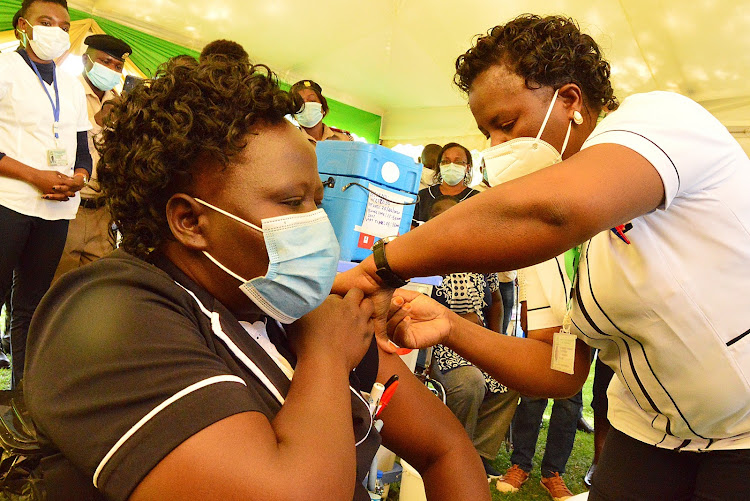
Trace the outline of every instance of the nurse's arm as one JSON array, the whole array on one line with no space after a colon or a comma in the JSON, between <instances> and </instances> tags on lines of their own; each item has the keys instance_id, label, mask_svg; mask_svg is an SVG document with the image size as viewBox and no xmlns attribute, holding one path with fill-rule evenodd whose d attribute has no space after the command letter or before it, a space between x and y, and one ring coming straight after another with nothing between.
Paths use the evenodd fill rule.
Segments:
<instances>
[{"instance_id":1,"label":"nurse's arm","mask_svg":"<svg viewBox=\"0 0 750 501\"><path fill-rule=\"evenodd\" d=\"M573 375L551 369L552 343L554 333L560 328L541 329L530 331L527 338L502 335L465 320L430 298L412 291L398 289L395 294L387 331L397 344L409 348L443 344L485 371L500 382L524 395L554 398L567 398L578 392L588 376L590 364L590 348L580 340L576 341Z\"/></svg>"},{"instance_id":2,"label":"nurse's arm","mask_svg":"<svg viewBox=\"0 0 750 501\"><path fill-rule=\"evenodd\" d=\"M397 355L385 353L380 349L380 364L377 380L383 383L394 374L399 374L399 385L390 402L381 413L384 424L382 431L383 444L418 470L423 479L428 501L478 501L490 499L486 476L480 459L463 427L447 407L426 388L408 369Z\"/></svg>"},{"instance_id":3,"label":"nurse's arm","mask_svg":"<svg viewBox=\"0 0 750 501\"><path fill-rule=\"evenodd\" d=\"M386 246L386 256L391 269L404 279L419 276L440 275L462 271L493 272L518 269L550 259L601 232L658 208L664 198L664 188L656 169L643 157L629 148L613 144L601 144L582 150L561 163L493 188L462 202L452 209L399 237ZM337 277L333 290L340 292L357 286L370 293L366 283L379 283L372 257L368 257L361 265Z\"/></svg>"}]
</instances>

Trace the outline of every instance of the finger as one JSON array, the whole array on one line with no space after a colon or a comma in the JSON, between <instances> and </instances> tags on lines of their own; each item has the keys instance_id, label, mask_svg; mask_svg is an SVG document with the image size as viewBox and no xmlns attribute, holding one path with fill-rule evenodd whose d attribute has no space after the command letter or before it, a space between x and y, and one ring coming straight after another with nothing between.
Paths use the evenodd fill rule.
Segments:
<instances>
[{"instance_id":1,"label":"finger","mask_svg":"<svg viewBox=\"0 0 750 501\"><path fill-rule=\"evenodd\" d=\"M373 319L375 311L375 306L373 301L368 298L364 298L360 304L360 311L369 319Z\"/></svg>"},{"instance_id":2,"label":"finger","mask_svg":"<svg viewBox=\"0 0 750 501\"><path fill-rule=\"evenodd\" d=\"M348 291L344 297L345 300L352 302L356 304L360 304L364 298L364 293L361 289L353 288Z\"/></svg>"},{"instance_id":3,"label":"finger","mask_svg":"<svg viewBox=\"0 0 750 501\"><path fill-rule=\"evenodd\" d=\"M394 295L391 300L388 315L389 318L394 314L400 310L403 305L404 305L405 301L402 297Z\"/></svg>"},{"instance_id":4,"label":"finger","mask_svg":"<svg viewBox=\"0 0 750 501\"><path fill-rule=\"evenodd\" d=\"M397 353L398 346L393 343L385 334L376 334L376 340L379 348L386 353L393 354Z\"/></svg>"},{"instance_id":5,"label":"finger","mask_svg":"<svg viewBox=\"0 0 750 501\"><path fill-rule=\"evenodd\" d=\"M422 296L422 294L418 292L406 289L399 288L394 291L394 297L400 297L407 301L411 301L417 297Z\"/></svg>"},{"instance_id":6,"label":"finger","mask_svg":"<svg viewBox=\"0 0 750 501\"><path fill-rule=\"evenodd\" d=\"M407 308L408 304L403 306L397 310L393 310L389 316L387 320L387 325L397 325L405 316L409 314L411 308Z\"/></svg>"},{"instance_id":7,"label":"finger","mask_svg":"<svg viewBox=\"0 0 750 501\"><path fill-rule=\"evenodd\" d=\"M412 326L411 317L405 316L398 324L394 326L392 330L389 327L389 336L398 346L408 348L413 348L412 343L410 343L411 335L409 331Z\"/></svg>"},{"instance_id":8,"label":"finger","mask_svg":"<svg viewBox=\"0 0 750 501\"><path fill-rule=\"evenodd\" d=\"M55 201L65 201L69 200L69 197L64 194L47 194L42 196L43 199Z\"/></svg>"}]
</instances>

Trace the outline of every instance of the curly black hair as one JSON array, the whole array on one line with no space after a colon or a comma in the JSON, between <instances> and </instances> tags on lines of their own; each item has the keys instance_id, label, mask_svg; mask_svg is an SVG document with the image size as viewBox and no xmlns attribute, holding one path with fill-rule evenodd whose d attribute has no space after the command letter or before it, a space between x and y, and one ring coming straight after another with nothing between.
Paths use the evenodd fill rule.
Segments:
<instances>
[{"instance_id":1,"label":"curly black hair","mask_svg":"<svg viewBox=\"0 0 750 501\"><path fill-rule=\"evenodd\" d=\"M166 217L166 204L172 195L189 189L197 169L223 168L246 146L246 136L259 127L282 123L287 115L299 111L303 102L279 88L276 76L267 66L243 64L230 57L216 54L199 63L192 58L178 56L164 63L157 71L155 77L136 87L126 100L115 105L96 145L101 157L98 166L98 177L114 221L122 236L122 249L144 259L167 238L171 237Z\"/></svg>"},{"instance_id":2,"label":"curly black hair","mask_svg":"<svg viewBox=\"0 0 750 501\"><path fill-rule=\"evenodd\" d=\"M248 64L250 63L249 55L242 45L232 40L221 39L217 39L205 45L198 59L202 62L209 56L220 54L230 57Z\"/></svg>"},{"instance_id":3,"label":"curly black hair","mask_svg":"<svg viewBox=\"0 0 750 501\"><path fill-rule=\"evenodd\" d=\"M602 109L614 110L619 106L610 82L610 64L603 58L601 50L592 37L581 32L579 27L573 19L561 16L541 16L529 14L524 14L503 25L495 26L485 35L477 35L474 46L456 60L454 82L461 90L468 93L474 80L488 68L497 64L503 64L525 79L527 88L534 89L543 86L550 86L556 89L568 83L575 83L582 89L586 104L598 112Z\"/></svg>"}]
</instances>

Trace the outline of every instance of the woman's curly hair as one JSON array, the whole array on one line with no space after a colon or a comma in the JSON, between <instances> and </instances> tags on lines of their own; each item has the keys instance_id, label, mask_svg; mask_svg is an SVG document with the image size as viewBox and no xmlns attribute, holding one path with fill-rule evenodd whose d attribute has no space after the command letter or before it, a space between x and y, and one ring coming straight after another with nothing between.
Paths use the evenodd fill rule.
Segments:
<instances>
[{"instance_id":1,"label":"woman's curly hair","mask_svg":"<svg viewBox=\"0 0 750 501\"><path fill-rule=\"evenodd\" d=\"M575 83L582 89L586 103L597 111L604 109L613 110L619 107L610 82L610 65L603 57L599 47L592 37L581 32L576 22L570 18L559 16L543 17L524 13L506 24L491 28L486 35L478 35L472 48L456 59L454 83L467 94L475 79L492 65L503 64L525 79L527 88L534 89L543 86L550 86L556 89L568 83Z\"/></svg>"},{"instance_id":2,"label":"woman's curly hair","mask_svg":"<svg viewBox=\"0 0 750 501\"><path fill-rule=\"evenodd\" d=\"M258 125L273 125L283 122L285 115L299 111L303 101L280 89L274 74L266 65L250 65L222 55L213 55L199 63L191 57L179 56L164 63L153 78L136 87L124 101L114 106L96 146L101 156L98 166L98 177L114 221L122 236L122 249L143 259L170 234L166 216L166 203L173 194L189 188L199 165L226 165L246 144L245 138ZM200 159L212 159L217 162L196 162Z\"/></svg>"}]
</instances>

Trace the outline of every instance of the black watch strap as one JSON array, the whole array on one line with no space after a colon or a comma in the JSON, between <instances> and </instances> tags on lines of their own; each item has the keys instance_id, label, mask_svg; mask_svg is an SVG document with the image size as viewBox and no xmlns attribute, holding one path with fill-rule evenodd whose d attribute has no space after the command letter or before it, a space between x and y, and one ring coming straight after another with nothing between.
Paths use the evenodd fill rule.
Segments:
<instances>
[{"instance_id":1,"label":"black watch strap","mask_svg":"<svg viewBox=\"0 0 750 501\"><path fill-rule=\"evenodd\" d=\"M404 280L392 271L388 263L385 253L385 245L396 237L387 237L377 241L373 246L373 256L376 267L376 272L385 285L392 288L397 288L402 287L408 283L408 281Z\"/></svg>"}]
</instances>

